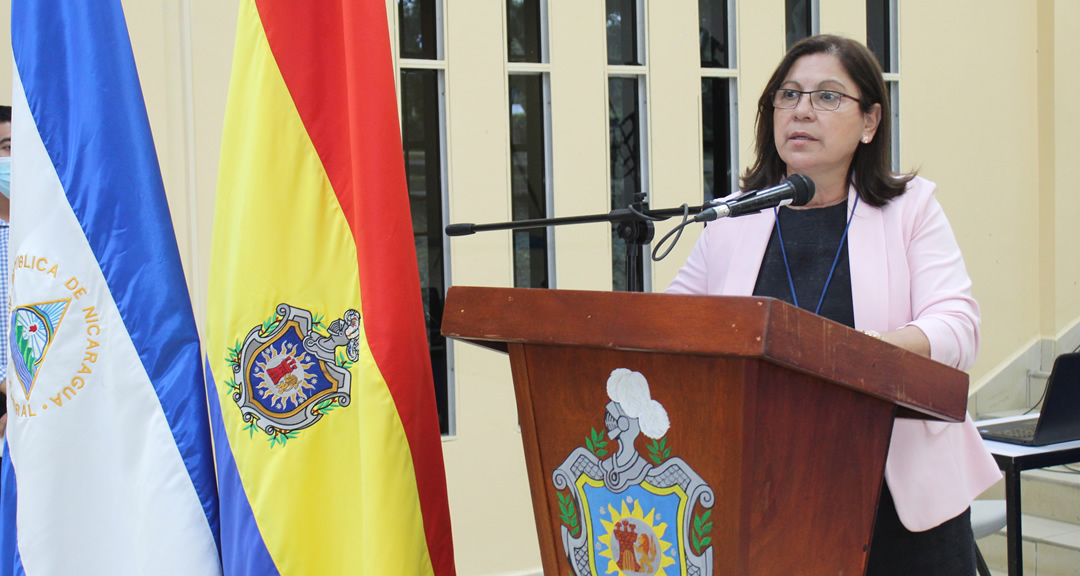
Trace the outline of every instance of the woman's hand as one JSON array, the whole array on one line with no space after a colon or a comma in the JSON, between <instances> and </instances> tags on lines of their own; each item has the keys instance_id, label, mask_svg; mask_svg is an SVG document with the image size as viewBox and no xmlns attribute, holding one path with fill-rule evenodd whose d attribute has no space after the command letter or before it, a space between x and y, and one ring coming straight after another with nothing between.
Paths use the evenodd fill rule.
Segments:
<instances>
[{"instance_id":1,"label":"woman's hand","mask_svg":"<svg viewBox=\"0 0 1080 576\"><path fill-rule=\"evenodd\" d=\"M915 326L906 326L897 330L881 333L881 339L884 341L925 357L930 357L930 342L922 330Z\"/></svg>"}]
</instances>

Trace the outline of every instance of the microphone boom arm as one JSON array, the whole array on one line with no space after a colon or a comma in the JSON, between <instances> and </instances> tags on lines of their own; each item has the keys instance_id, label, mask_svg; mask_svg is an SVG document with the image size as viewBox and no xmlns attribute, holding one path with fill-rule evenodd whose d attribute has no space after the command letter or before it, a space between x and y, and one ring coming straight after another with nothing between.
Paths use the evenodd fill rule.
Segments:
<instances>
[{"instance_id":1,"label":"microphone boom arm","mask_svg":"<svg viewBox=\"0 0 1080 576\"><path fill-rule=\"evenodd\" d=\"M644 288L638 281L636 274L636 263L641 253L641 249L652 240L654 231L652 222L666 220L672 217L699 213L709 208L709 205L656 210L650 210L642 192L634 195L634 202L627 208L613 210L605 214L523 220L487 224L457 223L446 226L445 233L451 237L470 235L478 232L543 228L554 226L604 222L619 223L618 231L619 237L625 239L627 291L641 292Z\"/></svg>"},{"instance_id":2,"label":"microphone boom arm","mask_svg":"<svg viewBox=\"0 0 1080 576\"><path fill-rule=\"evenodd\" d=\"M639 222L665 220L675 216L681 216L685 213L682 207L669 209L653 210L648 209L636 212L630 208L613 210L605 214L600 214L577 216L522 220L487 224L458 223L448 225L445 230L447 235L453 237L470 235L477 232L541 228L555 226L602 222ZM709 208L710 206L689 207L689 214L695 215Z\"/></svg>"}]
</instances>

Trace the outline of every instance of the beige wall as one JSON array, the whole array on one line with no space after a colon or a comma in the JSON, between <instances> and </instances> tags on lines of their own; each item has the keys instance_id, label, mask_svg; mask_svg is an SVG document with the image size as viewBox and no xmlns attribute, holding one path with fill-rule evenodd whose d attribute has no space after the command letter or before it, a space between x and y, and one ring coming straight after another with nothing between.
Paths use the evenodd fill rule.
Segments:
<instances>
[{"instance_id":1,"label":"beige wall","mask_svg":"<svg viewBox=\"0 0 1080 576\"><path fill-rule=\"evenodd\" d=\"M595 2L570 1L549 1L549 19L552 38L550 46L552 115L552 141L565 143L552 148L554 210L556 215L568 215L602 213L610 209L610 200L595 191L608 187L607 116L607 95L605 41L603 26L593 24L604 19L603 5ZM612 284L594 272L610 265L611 234L606 224L592 224L582 226L564 227L555 231L555 244L560 253L573 253L573 258L556 258L556 278L559 286L576 289L609 290ZM466 14L479 3L474 0L453 4L454 10ZM496 113L504 116L506 95L502 93ZM555 42L554 30L567 38L573 38L572 42ZM499 57L504 58L505 48L503 44L499 49Z\"/></svg>"},{"instance_id":2,"label":"beige wall","mask_svg":"<svg viewBox=\"0 0 1080 576\"><path fill-rule=\"evenodd\" d=\"M10 105L11 101L13 57L11 53L11 39L9 21L11 10L11 0L0 0L0 43L0 75L0 96L0 104Z\"/></svg>"},{"instance_id":3,"label":"beige wall","mask_svg":"<svg viewBox=\"0 0 1080 576\"><path fill-rule=\"evenodd\" d=\"M696 2L652 2L648 13L649 36L648 68L649 100L650 173L651 185L648 189L651 205L658 208L674 207L683 204L700 204L703 186L700 178L703 168L701 139L684 137L699 132L701 123L701 86ZM679 262L684 261L693 243L682 241L669 257L654 268L654 290L661 290L666 287ZM676 219L656 225L656 238L660 238L672 228ZM607 143L607 128L605 124L601 135ZM604 190L607 186L606 173L609 168L605 165Z\"/></svg>"},{"instance_id":4,"label":"beige wall","mask_svg":"<svg viewBox=\"0 0 1080 576\"><path fill-rule=\"evenodd\" d=\"M1080 111L1077 107L1075 95L1080 88L1080 75L1076 74L1077 64L1080 60L1080 34L1076 34L1076 25L1080 20L1080 3L1063 0L1040 3L1040 10L1050 12L1043 7L1050 3L1053 7L1052 19L1044 24L1040 21L1040 34L1044 26L1053 30L1053 60L1046 65L1052 65L1053 79L1053 116L1040 123L1040 128L1051 133L1054 138L1047 143L1046 157L1054 159L1051 168L1044 176L1040 170L1040 177L1053 181L1054 211L1048 214L1044 221L1053 221L1054 236L1043 241L1056 247L1053 262L1053 282L1056 299L1053 309L1053 324L1042 328L1044 334L1059 337L1080 319L1080 256L1077 225L1080 212L1080 186L1075 175L1076 160L1080 157L1080 142L1072 136L1080 125ZM1045 85L1040 84L1040 89L1047 89Z\"/></svg>"},{"instance_id":5,"label":"beige wall","mask_svg":"<svg viewBox=\"0 0 1080 576\"><path fill-rule=\"evenodd\" d=\"M1080 126L1080 112L1070 98L1080 87L1074 64L1080 56L1080 4L1065 0L903 0L900 15L901 164L939 183L939 196L959 238L984 316L982 353L971 375L977 384L991 380L1002 364L1038 340L1060 338L1080 320L1080 225L1080 198L1070 169L1080 149L1072 135ZM128 21L184 264L200 321L205 302L214 191L237 12L236 0L124 0ZM507 359L470 346L456 346L457 432L444 442L459 571L463 575L539 572L539 561ZM451 221L486 222L510 218L504 0L447 0L445 14L449 214ZM602 212L609 210L604 4L597 1L549 0L550 54L555 214L560 216ZM649 187L655 207L701 202L700 73L697 63L697 3L692 0L653 0L648 3ZM783 3L741 0L736 11L738 50L735 72L739 105L738 147L744 168L751 157L757 95L784 51ZM556 234L557 281L560 288L610 289L610 231L605 224L560 229ZM512 281L509 233L493 233L452 240L450 248L454 284L508 286ZM821 30L864 39L865 4L860 0L821 0ZM653 267L654 289L666 287L691 247L697 231L687 233L672 256ZM10 56L0 59L0 91L10 91ZM10 13L10 0L0 0L0 19Z\"/></svg>"},{"instance_id":6,"label":"beige wall","mask_svg":"<svg viewBox=\"0 0 1080 576\"><path fill-rule=\"evenodd\" d=\"M866 41L866 0L833 0L820 2L820 29L822 33L839 34L864 42Z\"/></svg>"},{"instance_id":7,"label":"beige wall","mask_svg":"<svg viewBox=\"0 0 1080 576\"><path fill-rule=\"evenodd\" d=\"M457 563L462 574L500 573L540 565L524 464L508 362L504 356L467 345L455 346L456 378L457 434L444 443ZM478 222L502 221L511 219L509 194L495 192L509 189L509 125L504 37L502 32L503 8L499 0L475 0L469 6L449 2L445 11L445 50L447 61L447 132L451 221ZM511 245L509 232L469 236L450 244L455 284L505 286L512 283ZM507 554L493 553L489 545L493 536L508 543Z\"/></svg>"},{"instance_id":8,"label":"beige wall","mask_svg":"<svg viewBox=\"0 0 1080 576\"><path fill-rule=\"evenodd\" d=\"M1039 334L1039 254L1038 169L1039 150L1036 43L1036 3L1001 0L990 2L904 2L901 13L901 164L938 183L939 197L957 234L983 313L983 341L979 360L972 372L974 380ZM988 87L988 94L971 102L960 99L974 87Z\"/></svg>"}]
</instances>

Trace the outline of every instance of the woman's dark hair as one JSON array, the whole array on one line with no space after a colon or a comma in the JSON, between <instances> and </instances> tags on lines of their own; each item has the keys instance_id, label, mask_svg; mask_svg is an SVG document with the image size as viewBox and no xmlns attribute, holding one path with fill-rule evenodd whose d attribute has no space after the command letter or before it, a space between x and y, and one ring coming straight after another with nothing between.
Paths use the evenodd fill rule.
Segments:
<instances>
[{"instance_id":1,"label":"woman's dark hair","mask_svg":"<svg viewBox=\"0 0 1080 576\"><path fill-rule=\"evenodd\" d=\"M803 56L825 53L835 56L859 89L860 108L863 113L869 112L874 104L881 105L881 119L874 137L870 143L859 143L848 171L848 182L854 185L862 201L879 208L904 192L907 183L916 174L894 175L891 170L891 114L888 93L882 78L882 71L875 57L864 45L854 40L832 35L819 35L803 39L790 49L769 80L759 100L756 124L756 162L742 177L743 190L757 190L776 185L787 176L786 165L779 155L774 141L773 94L781 85L796 61Z\"/></svg>"}]
</instances>

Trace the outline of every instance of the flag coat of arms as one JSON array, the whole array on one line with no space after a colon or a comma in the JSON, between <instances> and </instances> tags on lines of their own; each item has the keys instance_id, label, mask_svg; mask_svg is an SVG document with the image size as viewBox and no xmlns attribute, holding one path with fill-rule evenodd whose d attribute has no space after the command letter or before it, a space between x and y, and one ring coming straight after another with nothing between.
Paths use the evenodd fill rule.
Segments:
<instances>
[{"instance_id":1,"label":"flag coat of arms","mask_svg":"<svg viewBox=\"0 0 1080 576\"><path fill-rule=\"evenodd\" d=\"M12 285L7 440L3 459L0 537L0 574L161 575L219 575L218 510L200 346L120 0L15 0L12 4L12 39L14 55L11 262Z\"/></svg>"},{"instance_id":2,"label":"flag coat of arms","mask_svg":"<svg viewBox=\"0 0 1080 576\"><path fill-rule=\"evenodd\" d=\"M445 480L400 136L385 2L381 0L319 0L299 5L282 0L242 0L222 143L210 277L207 329L208 383L222 507L222 558L227 575L452 575L454 569Z\"/></svg>"}]
</instances>

